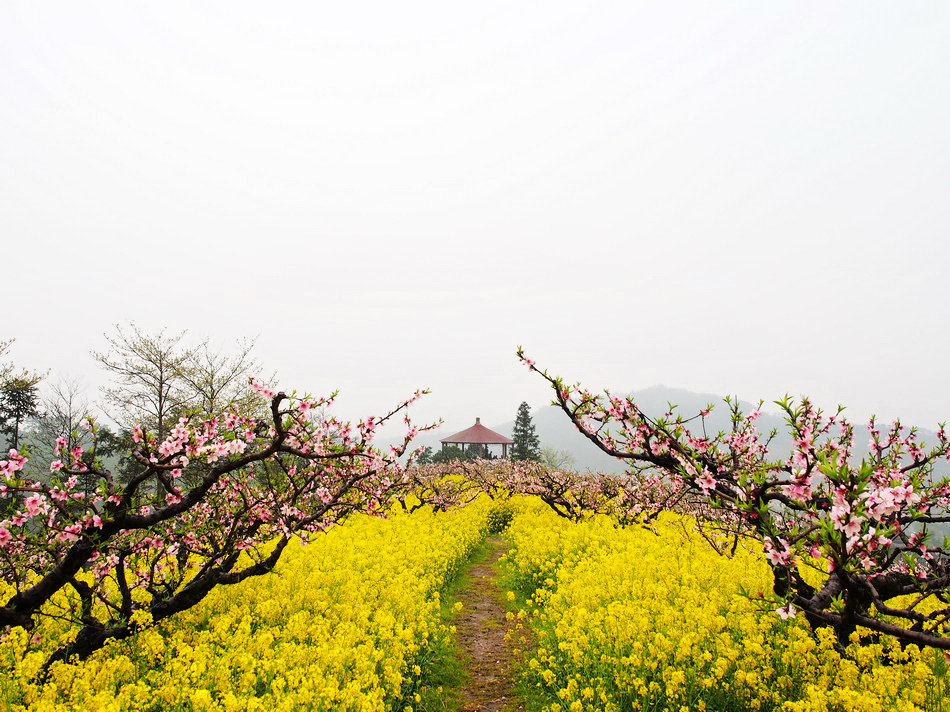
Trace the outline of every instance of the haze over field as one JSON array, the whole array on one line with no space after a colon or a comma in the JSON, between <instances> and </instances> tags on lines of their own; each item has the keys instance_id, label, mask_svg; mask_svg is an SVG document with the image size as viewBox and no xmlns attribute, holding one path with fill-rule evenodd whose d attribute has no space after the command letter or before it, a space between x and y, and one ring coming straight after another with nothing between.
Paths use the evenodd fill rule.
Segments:
<instances>
[{"instance_id":1,"label":"haze over field","mask_svg":"<svg viewBox=\"0 0 950 712\"><path fill-rule=\"evenodd\" d=\"M700 392L733 393L751 401L807 392L826 408L844 402L856 420L872 411L929 427L950 416L946 279L950 225L950 10L945 3L575 3L285 3L78 3L7 1L0 6L0 206L7 302L0 338L18 338L11 355L19 364L83 378L93 394L103 378L88 355L113 323L135 320L145 329L184 328L220 341L258 335L258 355L286 387L343 392L340 410L349 417L382 411L419 386L434 389L418 408L419 419L446 418L442 436L480 416L486 425L511 419L519 402L547 403L546 385L515 362L518 343L541 365L592 387L628 391L663 383Z\"/></svg>"}]
</instances>

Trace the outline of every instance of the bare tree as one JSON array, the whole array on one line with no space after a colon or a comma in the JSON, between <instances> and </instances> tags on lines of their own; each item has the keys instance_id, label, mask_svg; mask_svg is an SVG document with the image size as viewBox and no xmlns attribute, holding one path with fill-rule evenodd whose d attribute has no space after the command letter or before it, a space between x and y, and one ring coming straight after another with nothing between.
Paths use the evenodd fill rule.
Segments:
<instances>
[{"instance_id":1,"label":"bare tree","mask_svg":"<svg viewBox=\"0 0 950 712\"><path fill-rule=\"evenodd\" d=\"M183 346L185 331L169 334L163 329L153 335L144 332L133 322L126 327L116 324L113 333L104 335L110 347L107 352L92 352L92 356L115 377L115 383L103 389L107 404L112 408L111 416L122 428L130 430L136 424L141 424L150 430L154 430L160 440L164 439L179 416L195 398L195 393L183 377L183 372L195 352Z\"/></svg>"},{"instance_id":2,"label":"bare tree","mask_svg":"<svg viewBox=\"0 0 950 712\"><path fill-rule=\"evenodd\" d=\"M190 402L193 409L206 414L218 413L229 407L245 414L260 406L260 400L249 386L249 379L266 384L275 380L273 376L265 378L261 377L262 365L252 353L256 340L242 339L237 341L232 351L215 350L206 339L191 351L179 370L179 377L192 394Z\"/></svg>"},{"instance_id":3,"label":"bare tree","mask_svg":"<svg viewBox=\"0 0 950 712\"><path fill-rule=\"evenodd\" d=\"M249 387L250 378L265 385L275 377L261 377L262 366L253 353L255 340L239 339L231 350L217 349L206 338L192 347L185 342L186 331L168 334L163 330L153 334L143 331L133 323L125 327L116 324L114 334L105 335L110 347L106 353L93 352L93 357L115 377L115 382L104 390L106 402L114 412L110 413L122 429L130 430L133 424L143 424L156 431L160 438L165 436L180 416L187 412L194 414L215 415L228 408L259 417L267 414L253 411L260 408L260 400Z\"/></svg>"},{"instance_id":4,"label":"bare tree","mask_svg":"<svg viewBox=\"0 0 950 712\"><path fill-rule=\"evenodd\" d=\"M560 450L549 447L542 447L540 453L541 462L548 467L557 470L566 470L573 469L575 462L574 456L568 450Z\"/></svg>"},{"instance_id":5,"label":"bare tree","mask_svg":"<svg viewBox=\"0 0 950 712\"><path fill-rule=\"evenodd\" d=\"M0 363L0 381L6 380L10 376L11 376L15 368L13 364L9 362ZM0 341L0 358L4 357L9 350L14 340L12 339Z\"/></svg>"},{"instance_id":6,"label":"bare tree","mask_svg":"<svg viewBox=\"0 0 950 712\"><path fill-rule=\"evenodd\" d=\"M59 436L65 439L66 447L70 450L77 446L88 447L91 441L88 430L82 427L83 420L91 414L91 407L84 395L85 389L83 385L78 379L62 377L48 385L49 394L42 402L42 415L37 421L35 439L39 442L54 443ZM34 449L31 454L34 458L38 457L38 452Z\"/></svg>"},{"instance_id":7,"label":"bare tree","mask_svg":"<svg viewBox=\"0 0 950 712\"><path fill-rule=\"evenodd\" d=\"M85 397L85 388L79 380L62 377L48 385L48 396L43 399L39 415L35 418L33 426L25 438L31 457L31 476L39 480L49 475L49 464L56 459L54 444L61 438L64 445L60 447L70 452L77 447L87 449L91 447L93 439L86 420L92 413L91 405Z\"/></svg>"}]
</instances>

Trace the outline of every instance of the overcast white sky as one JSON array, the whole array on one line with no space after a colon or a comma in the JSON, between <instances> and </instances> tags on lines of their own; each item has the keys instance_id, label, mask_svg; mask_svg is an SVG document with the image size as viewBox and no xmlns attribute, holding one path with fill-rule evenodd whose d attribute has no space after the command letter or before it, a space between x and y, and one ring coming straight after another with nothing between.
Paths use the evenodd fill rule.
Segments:
<instances>
[{"instance_id":1,"label":"overcast white sky","mask_svg":"<svg viewBox=\"0 0 950 712\"><path fill-rule=\"evenodd\" d=\"M111 323L135 320L144 328L184 328L219 339L259 335L259 355L287 387L342 392L347 415L377 413L419 386L433 389L418 416L446 418L446 431L511 419L520 400L543 405L549 394L514 358L520 342L541 365L593 386L629 389L658 384L772 400L787 391L929 425L950 417L946 275L950 246L950 6L942 2L506 2L450 3L47 2L6 0L0 4L0 202L5 300L0 337L17 337L13 357L20 364L100 381L89 355Z\"/></svg>"}]
</instances>

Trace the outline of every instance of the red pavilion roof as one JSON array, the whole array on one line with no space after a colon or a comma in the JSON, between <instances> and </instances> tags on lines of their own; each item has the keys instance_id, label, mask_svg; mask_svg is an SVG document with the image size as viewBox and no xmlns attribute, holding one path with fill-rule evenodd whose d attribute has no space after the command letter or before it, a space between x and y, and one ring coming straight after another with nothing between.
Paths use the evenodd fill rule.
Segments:
<instances>
[{"instance_id":1,"label":"red pavilion roof","mask_svg":"<svg viewBox=\"0 0 950 712\"><path fill-rule=\"evenodd\" d=\"M448 444L513 444L514 441L480 424L480 418L476 418L476 424L451 436L442 439L440 442Z\"/></svg>"}]
</instances>

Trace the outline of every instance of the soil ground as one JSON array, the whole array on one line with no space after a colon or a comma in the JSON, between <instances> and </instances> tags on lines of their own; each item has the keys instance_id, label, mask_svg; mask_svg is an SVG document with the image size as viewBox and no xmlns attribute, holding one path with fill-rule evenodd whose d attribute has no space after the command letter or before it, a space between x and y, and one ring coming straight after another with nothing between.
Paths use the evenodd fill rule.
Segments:
<instances>
[{"instance_id":1,"label":"soil ground","mask_svg":"<svg viewBox=\"0 0 950 712\"><path fill-rule=\"evenodd\" d=\"M496 563L503 553L503 540L492 536L488 540L491 550L484 561L474 564L468 572L468 583L458 591L458 599L464 606L455 620L457 644L463 655L467 676L467 684L461 691L461 712L519 712L525 709L515 690L516 672L513 667L511 648L504 635L514 624L506 619L507 610L499 584Z\"/></svg>"}]
</instances>

